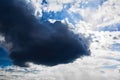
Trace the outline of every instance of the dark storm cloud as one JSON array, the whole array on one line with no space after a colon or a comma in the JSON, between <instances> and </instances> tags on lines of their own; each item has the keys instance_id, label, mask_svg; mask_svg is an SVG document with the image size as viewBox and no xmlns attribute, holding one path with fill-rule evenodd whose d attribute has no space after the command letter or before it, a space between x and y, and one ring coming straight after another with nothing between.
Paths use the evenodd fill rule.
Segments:
<instances>
[{"instance_id":1,"label":"dark storm cloud","mask_svg":"<svg viewBox=\"0 0 120 80\"><path fill-rule=\"evenodd\" d=\"M56 65L62 63L67 63L73 61L77 58L84 55L89 55L89 52L87 48L83 44L83 42L79 41L75 34L69 30L67 25L65 25L58 21L53 24L49 22L44 22L40 23L32 14L32 9L27 9L27 8L24 2L19 2L18 4L17 0L0 0L0 32L4 35L7 42L12 42L13 45L10 54L11 52L10 57L15 65L24 66L26 62L32 62L37 64L50 65Z\"/></svg>"}]
</instances>

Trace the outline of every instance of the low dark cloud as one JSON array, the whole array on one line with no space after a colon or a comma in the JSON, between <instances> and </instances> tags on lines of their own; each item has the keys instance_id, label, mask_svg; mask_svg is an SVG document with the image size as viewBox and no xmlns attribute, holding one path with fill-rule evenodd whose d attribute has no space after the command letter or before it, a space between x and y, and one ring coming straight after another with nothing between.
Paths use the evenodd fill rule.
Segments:
<instances>
[{"instance_id":1,"label":"low dark cloud","mask_svg":"<svg viewBox=\"0 0 120 80\"><path fill-rule=\"evenodd\" d=\"M34 9L28 9L28 8L24 2L19 2L18 4L17 0L0 0L0 31L5 37L6 42L11 42L12 44L12 48L10 51L10 57L15 65L23 66L27 66L24 64L27 62L32 62L37 64L50 65L48 66L56 65L62 63L66 63L74 61L77 58L81 56L88 55L89 55L89 51L88 51L87 47L84 46L84 41L79 41L78 37L71 31L69 30L67 25L63 24L59 21L58 21L53 24L47 21L45 22L40 22L36 19L34 15L32 15L32 10Z\"/></svg>"}]
</instances>

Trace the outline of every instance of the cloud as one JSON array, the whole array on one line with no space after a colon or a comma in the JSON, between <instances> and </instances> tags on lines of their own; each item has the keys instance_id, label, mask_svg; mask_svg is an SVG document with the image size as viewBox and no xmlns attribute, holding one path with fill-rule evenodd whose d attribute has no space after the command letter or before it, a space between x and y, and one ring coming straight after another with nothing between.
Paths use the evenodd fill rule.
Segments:
<instances>
[{"instance_id":1,"label":"cloud","mask_svg":"<svg viewBox=\"0 0 120 80\"><path fill-rule=\"evenodd\" d=\"M27 66L24 64L27 62L32 62L37 64L52 65L56 65L62 63L66 63L74 61L77 58L84 55L89 55L89 53L90 53L88 49L85 45L87 45L88 44L84 44L84 40L81 39L81 42L79 39L73 32L69 30L67 25L64 24L59 21L54 22L56 23L44 22L39 22L33 14L32 16L32 9L28 8L25 3L21 1L18 3L17 1L11 0L10 1L10 3L6 3L6 0L1 0L0 3L0 11L1 9L0 16L0 21L1 25L0 27L0 31L4 36L5 34L5 39L7 42L11 42L13 46L10 52L10 57L15 65L23 66Z\"/></svg>"},{"instance_id":2,"label":"cloud","mask_svg":"<svg viewBox=\"0 0 120 80\"><path fill-rule=\"evenodd\" d=\"M42 65L37 65L32 63L28 64L30 65L29 69L27 66L27 68L21 67L11 66L11 68L5 69L0 70L0 79L11 80L21 79L24 80L31 80L29 79L35 80L39 80L37 79L44 80L81 80L106 80L119 80L120 78L120 52L118 51L113 51L110 49L108 48L114 48L113 44L120 43L120 32L118 31L111 32L107 31L106 32L102 31L102 32L97 31L93 31L94 29L107 26L118 23L120 19L119 13L120 13L119 9L120 7L120 1L116 0L108 0L100 6L98 3L99 9L97 9L93 10L94 6L91 10L91 8L87 9L82 9L77 7L80 0L79 1L77 0L78 3L74 3L77 5L72 5L71 11L72 9L74 13L77 13L82 14L83 18L83 21L82 21L72 28L75 32L77 34L82 32L88 36L91 36L91 45L90 43L91 56L79 58L74 61L73 63L65 64L61 64L54 66L50 67L52 66L47 67ZM58 22L54 24L47 22L40 25L44 25L43 26L48 28L48 25L49 27L48 32L50 29L51 34L55 32L54 28L50 27L52 25L54 25L60 23L62 26L63 24L59 22ZM38 32L39 34L39 28L36 32L36 30L35 28L32 32L32 33L35 32L33 35L36 35L37 33ZM47 39L48 37L49 36L46 32L47 36L47 37L43 36L44 39ZM17 50L21 50L21 46L20 48L18 44ZM87 1L94 1L92 0L84 0L86 4ZM35 36L37 37L32 36L35 38L39 37L39 35ZM96 5L96 3L94 2L92 3ZM41 0L35 0L38 1L43 1ZM104 0L99 0L100 2ZM68 8L67 11L69 12ZM83 41L80 42L84 43ZM51 31L52 29L52 33Z\"/></svg>"}]
</instances>

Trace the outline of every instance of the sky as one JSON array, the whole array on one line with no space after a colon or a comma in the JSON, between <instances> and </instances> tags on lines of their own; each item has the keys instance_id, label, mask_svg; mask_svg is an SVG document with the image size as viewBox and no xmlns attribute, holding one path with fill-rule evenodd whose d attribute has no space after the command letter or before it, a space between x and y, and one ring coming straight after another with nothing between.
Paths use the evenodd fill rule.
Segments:
<instances>
[{"instance_id":1,"label":"sky","mask_svg":"<svg viewBox=\"0 0 120 80\"><path fill-rule=\"evenodd\" d=\"M54 33L50 31L56 31L57 29L57 33L58 35L54 39L58 39L61 34L60 32L59 34L59 29L63 29L64 28L63 24L67 24L67 29L64 30L66 35L69 36L70 41L74 41L74 38L77 42L76 38L82 40L79 42L83 45L85 45L88 50L89 51L90 49L90 55L88 56L84 56L77 58L75 58L75 60L68 63L63 63L53 66L47 66L43 64L35 64L31 62L29 62L25 63L30 67L25 67L15 66L11 61L8 56L11 49L11 44L6 44L6 40L12 42L13 51L20 51L22 50L28 52L30 52L26 50L26 47L32 49L30 48L32 47L27 47L26 45L22 45L20 37L19 37L17 42L13 40L13 39L17 40L16 35L15 37L13 33L2 32L1 35L0 42L1 40L1 51L6 51L3 47L7 47L8 51L7 53L3 54L3 52L0 53L0 61L3 62L2 60L6 61L5 59L7 58L7 62L11 63L10 66L5 67L0 69L0 79L11 80L16 80L16 78L20 80L27 80L31 79L38 80L38 79L43 80L81 80L79 79L86 80L115 80L119 80L120 72L120 10L120 1L118 0L63 0L65 1L59 0L25 0L25 3L23 0L23 7L19 9L25 8L26 14L24 15L21 11L22 16L27 17L25 20L18 17L18 20L11 23L9 24L13 25L12 23L16 24L17 23L22 24L22 26L26 26L27 25L23 25L26 19L29 26L29 22L37 21L37 24L32 24L32 26L28 31L32 32L33 36L31 41L37 39L42 41L41 38L44 39L48 39L48 37L43 37L45 36L38 37L39 31L41 35L43 33L38 29L42 29L45 30L44 35L52 34ZM17 29L13 26L13 30L17 31L22 30L26 32L24 27ZM63 28L59 28L55 26L57 20ZM30 15L27 13L26 9L32 13L32 18L28 19ZM38 25L38 23L45 27L40 28L35 27L33 27ZM46 25L45 21L49 21L47 26L44 25ZM48 24L50 26L54 26L56 27L52 27L48 28ZM64 41L63 36L59 38ZM15 4L20 4L18 0ZM4 13L0 12L1 16ZM38 42L33 42L33 43L38 44ZM8 5L6 1L4 4ZM7 39L4 37L8 36L8 38ZM5 55L6 58L2 59ZM58 43L62 42L58 40ZM33 47L33 45L31 44L29 45ZM0 26L2 25L4 24L0 24ZM20 53L16 53L14 54L18 54ZM71 48L75 48L76 50L76 47ZM29 34L29 32L26 33ZM34 32L35 29L35 34ZM12 39L11 37L12 34ZM73 35L72 37L70 36Z\"/></svg>"}]
</instances>

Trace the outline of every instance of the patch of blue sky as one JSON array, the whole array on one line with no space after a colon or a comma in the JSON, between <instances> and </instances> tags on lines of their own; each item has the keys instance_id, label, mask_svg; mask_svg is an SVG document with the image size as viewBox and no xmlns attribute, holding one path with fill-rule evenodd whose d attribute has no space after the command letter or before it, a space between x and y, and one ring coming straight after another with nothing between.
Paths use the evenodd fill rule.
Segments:
<instances>
[{"instance_id":1,"label":"patch of blue sky","mask_svg":"<svg viewBox=\"0 0 120 80\"><path fill-rule=\"evenodd\" d=\"M69 9L71 8L72 4L73 3L67 3L63 4L63 9L59 11L47 11L43 9L42 10L42 17L40 17L40 22L48 21L50 19L54 20L59 21L63 20L67 18L69 22L73 25L74 25L80 21L81 19L82 21L82 17L79 13L75 12L70 12ZM42 4L45 5L43 4L47 4L47 0L42 0Z\"/></svg>"},{"instance_id":2,"label":"patch of blue sky","mask_svg":"<svg viewBox=\"0 0 120 80\"><path fill-rule=\"evenodd\" d=\"M5 59L3 58L1 59L0 60L0 66L1 68L5 67L10 66L12 65L12 61L10 59L6 58Z\"/></svg>"},{"instance_id":3,"label":"patch of blue sky","mask_svg":"<svg viewBox=\"0 0 120 80\"><path fill-rule=\"evenodd\" d=\"M4 67L7 66L12 65L12 63L10 59L9 58L9 54L8 53L4 48L0 47L0 67Z\"/></svg>"},{"instance_id":4,"label":"patch of blue sky","mask_svg":"<svg viewBox=\"0 0 120 80\"><path fill-rule=\"evenodd\" d=\"M74 25L82 19L81 15L79 13L75 12L70 12L69 10L72 6L73 3L66 3L64 4L63 5L63 9L59 11L47 11L43 9L42 10L42 17L40 17L40 22L47 21L50 19L58 21L64 20L66 17L70 23ZM42 2L43 6L45 4L47 4L47 0L43 0Z\"/></svg>"},{"instance_id":5,"label":"patch of blue sky","mask_svg":"<svg viewBox=\"0 0 120 80\"><path fill-rule=\"evenodd\" d=\"M59 21L65 19L66 15L65 17L65 11L61 10L63 11L59 11L55 12L53 11L47 12L43 11L42 14L43 14L41 18L41 21L48 21L50 19L58 20Z\"/></svg>"},{"instance_id":6,"label":"patch of blue sky","mask_svg":"<svg viewBox=\"0 0 120 80\"><path fill-rule=\"evenodd\" d=\"M116 31L120 31L120 23L115 24L111 25L110 25L103 27L98 30L102 31L108 31L112 32Z\"/></svg>"},{"instance_id":7,"label":"patch of blue sky","mask_svg":"<svg viewBox=\"0 0 120 80\"><path fill-rule=\"evenodd\" d=\"M120 43L115 43L117 44L112 44L111 49L113 51L120 51Z\"/></svg>"},{"instance_id":8,"label":"patch of blue sky","mask_svg":"<svg viewBox=\"0 0 120 80\"><path fill-rule=\"evenodd\" d=\"M0 47L0 58L3 57L7 57L8 55L8 53L4 48Z\"/></svg>"},{"instance_id":9,"label":"patch of blue sky","mask_svg":"<svg viewBox=\"0 0 120 80\"><path fill-rule=\"evenodd\" d=\"M88 0L80 2L80 8L85 8L96 9L100 6L106 1L108 0Z\"/></svg>"},{"instance_id":10,"label":"patch of blue sky","mask_svg":"<svg viewBox=\"0 0 120 80\"><path fill-rule=\"evenodd\" d=\"M113 65L106 65L101 67L101 68L112 69L118 68L120 65L120 64L117 64Z\"/></svg>"},{"instance_id":11,"label":"patch of blue sky","mask_svg":"<svg viewBox=\"0 0 120 80\"><path fill-rule=\"evenodd\" d=\"M63 10L55 12L53 11L48 12L44 11L41 13L43 14L40 20L41 21L49 21L47 20L52 19L58 21L64 20L66 17L70 23L74 25L81 20L82 20L82 18L80 14L66 11L66 9L63 9Z\"/></svg>"},{"instance_id":12,"label":"patch of blue sky","mask_svg":"<svg viewBox=\"0 0 120 80\"><path fill-rule=\"evenodd\" d=\"M120 58L108 57L106 59L118 61L120 61Z\"/></svg>"}]
</instances>

